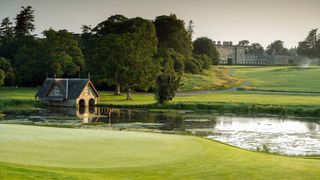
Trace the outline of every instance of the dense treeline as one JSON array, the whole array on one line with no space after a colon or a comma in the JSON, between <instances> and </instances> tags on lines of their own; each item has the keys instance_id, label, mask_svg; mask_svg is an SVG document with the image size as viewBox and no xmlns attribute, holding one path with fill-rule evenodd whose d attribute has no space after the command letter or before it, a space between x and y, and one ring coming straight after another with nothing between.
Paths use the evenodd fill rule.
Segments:
<instances>
[{"instance_id":1,"label":"dense treeline","mask_svg":"<svg viewBox=\"0 0 320 180\"><path fill-rule=\"evenodd\" d=\"M306 37L304 41L299 42L299 44L297 50L298 54L309 58L320 58L320 34L318 33L318 29L312 29L309 33L307 37Z\"/></svg>"},{"instance_id":2,"label":"dense treeline","mask_svg":"<svg viewBox=\"0 0 320 180\"><path fill-rule=\"evenodd\" d=\"M163 77L170 77L178 80L180 75L185 72L192 73L198 73L212 65L218 63L218 53L211 39L204 37L192 42L193 25L191 20L187 29L183 20L179 20L175 14L159 16L154 20L147 20L139 17L133 18L128 18L122 15L114 15L94 27L83 25L81 34L74 34L65 30L57 30L49 29L44 31L42 39L32 34L35 29L34 20L34 10L30 6L23 7L15 19L15 26L7 16L2 20L0 28L0 85L13 86L36 86L41 84L46 77L86 77L90 73L92 80L99 86L115 86L115 94L120 94L120 89L127 89L127 99L131 99L131 90L137 88L146 90L151 89L156 89L156 82Z\"/></svg>"},{"instance_id":3,"label":"dense treeline","mask_svg":"<svg viewBox=\"0 0 320 180\"><path fill-rule=\"evenodd\" d=\"M15 19L15 27L8 17L4 18L1 23L0 30L0 69L4 72L5 76L4 85L9 86L33 86L40 85L47 76L66 77L79 77L80 73L84 71L84 60L82 52L79 47L78 42L72 33L62 30L57 31L50 29L43 32L44 38L38 38L31 34L35 30L34 21L34 10L30 6L26 7L22 7L22 9Z\"/></svg>"}]
</instances>

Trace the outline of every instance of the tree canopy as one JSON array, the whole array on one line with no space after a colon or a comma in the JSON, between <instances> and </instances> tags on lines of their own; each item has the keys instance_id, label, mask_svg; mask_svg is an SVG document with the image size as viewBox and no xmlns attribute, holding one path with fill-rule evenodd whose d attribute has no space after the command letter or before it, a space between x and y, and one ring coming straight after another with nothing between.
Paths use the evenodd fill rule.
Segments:
<instances>
[{"instance_id":1,"label":"tree canopy","mask_svg":"<svg viewBox=\"0 0 320 180\"><path fill-rule=\"evenodd\" d=\"M207 55L210 59L212 63L212 64L217 65L218 63L218 53L216 48L212 40L206 37L199 37L201 38L197 38L193 43L193 48L194 46L193 52L194 54L199 55L203 54Z\"/></svg>"},{"instance_id":2,"label":"tree canopy","mask_svg":"<svg viewBox=\"0 0 320 180\"><path fill-rule=\"evenodd\" d=\"M319 58L320 56L320 34L317 33L318 29L312 29L309 33L307 37L306 37L304 41L299 42L298 48L297 49L297 53L300 55L311 58Z\"/></svg>"},{"instance_id":3,"label":"tree canopy","mask_svg":"<svg viewBox=\"0 0 320 180\"><path fill-rule=\"evenodd\" d=\"M9 18L10 17L7 17L3 19L0 26L0 35L1 43L7 43L11 41L14 37L14 26L13 28L12 23Z\"/></svg>"},{"instance_id":4,"label":"tree canopy","mask_svg":"<svg viewBox=\"0 0 320 180\"><path fill-rule=\"evenodd\" d=\"M157 51L157 39L154 24L147 20L140 18L133 18L129 19L118 14L117 16L111 17L94 28L96 39L95 47L89 63L90 68L96 77L103 81L105 81L110 84L118 84L126 87L127 91L127 99L131 99L131 88L135 87L146 88L150 87L151 85L155 83L155 76L157 75L159 63L154 60L154 55ZM116 27L122 27L119 31Z\"/></svg>"},{"instance_id":5,"label":"tree canopy","mask_svg":"<svg viewBox=\"0 0 320 180\"><path fill-rule=\"evenodd\" d=\"M280 40L277 40L275 41L269 45L268 45L266 49L266 53L270 55L273 54L287 54L288 52L288 48L287 50L284 46L284 42Z\"/></svg>"},{"instance_id":6,"label":"tree canopy","mask_svg":"<svg viewBox=\"0 0 320 180\"><path fill-rule=\"evenodd\" d=\"M238 45L241 46L249 46L250 42L247 40L242 40L240 41L239 41Z\"/></svg>"},{"instance_id":7,"label":"tree canopy","mask_svg":"<svg viewBox=\"0 0 320 180\"><path fill-rule=\"evenodd\" d=\"M175 14L172 14L168 16L165 15L156 17L156 18L154 22L156 29L158 41L159 41L158 46L160 48L171 48L173 49L177 52L183 55L186 59L192 57L192 42L190 33L192 33L192 30L191 32L186 30L185 26L184 21L177 18Z\"/></svg>"},{"instance_id":8,"label":"tree canopy","mask_svg":"<svg viewBox=\"0 0 320 180\"><path fill-rule=\"evenodd\" d=\"M252 54L263 55L264 53L264 48L258 43L252 43L252 44L248 46L247 54L248 53Z\"/></svg>"},{"instance_id":9,"label":"tree canopy","mask_svg":"<svg viewBox=\"0 0 320 180\"><path fill-rule=\"evenodd\" d=\"M3 70L5 78L6 85L7 84L12 85L15 77L14 71L12 66L9 61L9 60L6 59L2 57L0 57L0 69Z\"/></svg>"},{"instance_id":10,"label":"tree canopy","mask_svg":"<svg viewBox=\"0 0 320 180\"><path fill-rule=\"evenodd\" d=\"M22 9L19 14L18 13L15 19L16 21L16 26L14 27L16 36L19 37L23 36L28 35L35 30L34 21L34 11L31 6L26 6L28 7L21 6Z\"/></svg>"},{"instance_id":11,"label":"tree canopy","mask_svg":"<svg viewBox=\"0 0 320 180\"><path fill-rule=\"evenodd\" d=\"M30 6L26 7L22 6L14 19L15 23L13 24L8 17L2 19L0 26L0 58L0 69L4 72L5 80L5 85L35 86L40 85L46 77L79 77L90 73L93 81L103 85L116 85L118 91L120 87L127 89L127 99L131 99L131 89L147 90L155 88L157 80L161 79L165 76L176 77L185 72L198 73L212 64L217 64L217 53L211 39L199 39L194 42L196 47L193 52L193 45L192 38L194 25L192 19L185 28L185 22L177 18L176 14L158 16L155 20L147 20L139 17L133 18L128 18L122 15L118 14L111 16L95 26L87 25L82 26L83 33L79 34L72 33L65 30L58 30L48 29L43 32L43 37L38 37L32 33L35 29L35 23L34 9ZM163 74L165 69L172 74Z\"/></svg>"}]
</instances>

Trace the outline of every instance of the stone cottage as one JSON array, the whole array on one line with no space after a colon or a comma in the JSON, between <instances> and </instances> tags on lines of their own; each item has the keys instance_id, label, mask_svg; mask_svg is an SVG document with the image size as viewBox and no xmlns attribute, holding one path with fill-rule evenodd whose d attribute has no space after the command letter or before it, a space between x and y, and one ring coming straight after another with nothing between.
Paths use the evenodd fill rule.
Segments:
<instances>
[{"instance_id":1,"label":"stone cottage","mask_svg":"<svg viewBox=\"0 0 320 180\"><path fill-rule=\"evenodd\" d=\"M97 101L100 96L98 92L95 88L90 79L85 79L73 78L69 79L61 78L47 78L44 82L41 87L38 91L35 96L37 100L46 105L53 106L88 106L95 105Z\"/></svg>"}]
</instances>

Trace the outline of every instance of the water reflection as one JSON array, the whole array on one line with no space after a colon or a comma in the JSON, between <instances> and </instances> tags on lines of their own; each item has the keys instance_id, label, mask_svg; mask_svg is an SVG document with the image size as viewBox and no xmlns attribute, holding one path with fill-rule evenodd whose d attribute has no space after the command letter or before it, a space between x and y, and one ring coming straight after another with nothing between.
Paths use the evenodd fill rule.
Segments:
<instances>
[{"instance_id":1,"label":"water reflection","mask_svg":"<svg viewBox=\"0 0 320 180\"><path fill-rule=\"evenodd\" d=\"M209 138L247 149L255 150L266 146L271 150L269 151L282 154L301 155L311 155L320 154L320 124L316 120L312 121L306 121L294 119L264 118L263 117L259 118L223 117L218 117L216 126L213 131L212 135L208 136Z\"/></svg>"},{"instance_id":2,"label":"water reflection","mask_svg":"<svg viewBox=\"0 0 320 180\"><path fill-rule=\"evenodd\" d=\"M95 107L75 109L73 108L53 107L49 107L38 112L23 116L6 116L0 123L12 123L61 126L88 128L103 128L139 130L166 131L185 134L185 133L199 135L203 136L243 148L255 150L264 146L268 146L271 152L276 152L286 154L307 155L316 154L320 155L320 123L319 119L305 119L291 118L271 117L266 115L255 117L249 116L245 117L241 117L234 115L221 115L208 111L186 111L182 110L172 111L152 111L137 109L93 108Z\"/></svg>"},{"instance_id":3,"label":"water reflection","mask_svg":"<svg viewBox=\"0 0 320 180\"><path fill-rule=\"evenodd\" d=\"M82 107L78 109L73 108L53 107L49 107L40 112L41 116L55 116L59 116L76 117L80 120L83 125L89 124L90 125L101 125L105 124L115 128L119 128L123 129L127 128L134 129L139 128L154 129L170 131L194 131L201 129L206 129L209 134L215 125L216 121L215 122L216 117L209 114L196 114L193 112L183 111L161 112L154 112L146 110L136 109L126 109L106 108ZM208 118L204 120L198 119L202 117L205 118Z\"/></svg>"}]
</instances>

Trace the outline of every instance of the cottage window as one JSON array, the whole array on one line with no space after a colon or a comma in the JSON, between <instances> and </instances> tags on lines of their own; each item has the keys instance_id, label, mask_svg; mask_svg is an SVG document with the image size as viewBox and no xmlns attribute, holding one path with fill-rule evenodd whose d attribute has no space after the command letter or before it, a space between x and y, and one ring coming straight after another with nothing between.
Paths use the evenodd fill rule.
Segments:
<instances>
[{"instance_id":1,"label":"cottage window","mask_svg":"<svg viewBox=\"0 0 320 180\"><path fill-rule=\"evenodd\" d=\"M61 89L55 88L53 92L54 96L59 96L60 94L60 90Z\"/></svg>"}]
</instances>

